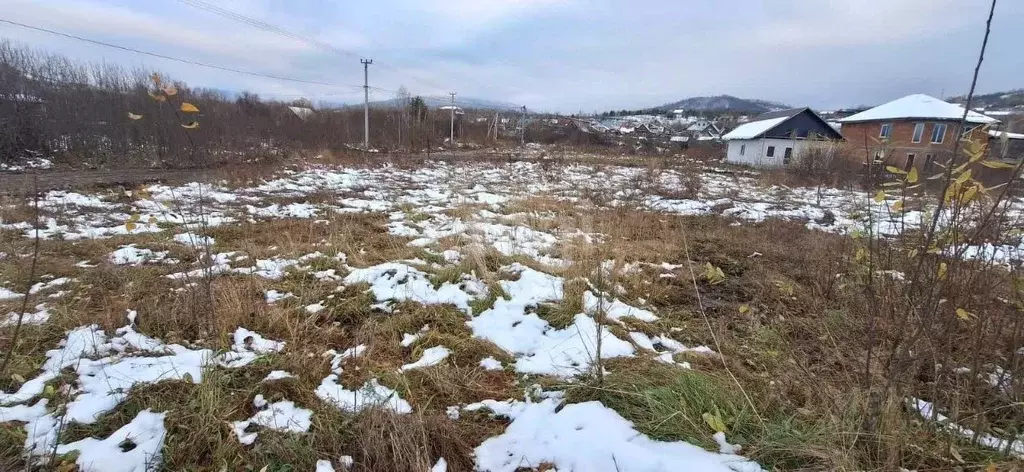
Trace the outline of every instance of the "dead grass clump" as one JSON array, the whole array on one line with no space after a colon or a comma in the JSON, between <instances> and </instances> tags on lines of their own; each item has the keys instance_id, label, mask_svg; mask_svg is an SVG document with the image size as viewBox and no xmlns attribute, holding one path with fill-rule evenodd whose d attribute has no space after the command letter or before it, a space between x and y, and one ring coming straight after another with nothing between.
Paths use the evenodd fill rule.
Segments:
<instances>
[{"instance_id":1,"label":"dead grass clump","mask_svg":"<svg viewBox=\"0 0 1024 472\"><path fill-rule=\"evenodd\" d=\"M371 307L377 302L373 294L368 291L368 285L360 283L346 286L342 291L336 293L337 297L325 301L326 309L321 313L329 317L344 327L355 328L359 326L365 321L380 315L379 311Z\"/></svg>"},{"instance_id":2,"label":"dead grass clump","mask_svg":"<svg viewBox=\"0 0 1024 472\"><path fill-rule=\"evenodd\" d=\"M179 297L171 291L178 285L165 277L166 268L154 266L122 267L103 264L78 274L80 291L74 306L78 310L74 313L77 325L99 323L108 331L126 325L126 310L135 309L140 310L140 325L155 329L161 334L182 327L188 328L195 322L191 319L197 315L197 310L187 313L181 310Z\"/></svg>"},{"instance_id":3,"label":"dead grass clump","mask_svg":"<svg viewBox=\"0 0 1024 472\"><path fill-rule=\"evenodd\" d=\"M442 414L421 414L399 415L379 409L371 409L357 415L348 426L353 436L354 456L357 469L372 471L419 472L430 469L442 456L447 460L449 472L475 471L472 456L472 449L487 437L500 433L502 425L463 421L453 422Z\"/></svg>"},{"instance_id":4,"label":"dead grass clump","mask_svg":"<svg viewBox=\"0 0 1024 472\"><path fill-rule=\"evenodd\" d=\"M463 405L489 399L502 399L515 397L517 392L514 386L515 375L504 371L487 371L478 366L481 357L477 357L476 362L467 366L457 360L452 362L426 368L412 370L405 373L405 385L408 394L402 396L414 406L415 411L434 411L443 414L448 406Z\"/></svg>"}]
</instances>

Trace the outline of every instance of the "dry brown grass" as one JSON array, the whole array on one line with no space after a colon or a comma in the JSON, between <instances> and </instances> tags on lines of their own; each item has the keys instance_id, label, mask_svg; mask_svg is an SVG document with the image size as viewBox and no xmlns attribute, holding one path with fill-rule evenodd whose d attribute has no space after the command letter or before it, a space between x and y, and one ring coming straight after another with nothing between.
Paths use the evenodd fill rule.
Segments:
<instances>
[{"instance_id":1,"label":"dry brown grass","mask_svg":"<svg viewBox=\"0 0 1024 472\"><path fill-rule=\"evenodd\" d=\"M448 461L448 471L475 471L471 455L472 449L486 438L501 432L503 425L497 422L453 422L442 414L424 414L398 415L378 410L369 410L357 416L349 426L353 434L354 456L357 465L356 470L376 471L419 472L430 469L441 456Z\"/></svg>"},{"instance_id":2,"label":"dry brown grass","mask_svg":"<svg viewBox=\"0 0 1024 472\"><path fill-rule=\"evenodd\" d=\"M10 372L30 378L67 328L96 322L109 332L125 324L125 310L138 309L140 331L170 342L197 340L204 347L224 350L239 325L287 343L285 351L238 370L211 369L202 383L166 382L134 389L123 407L94 426L72 428L65 437L103 436L129 421L142 407L169 411L166 470L311 470L316 459L333 459L344 453L356 457L356 471L425 470L443 456L452 470L472 470L472 448L506 426L481 415L468 415L454 423L444 415L447 406L520 396L523 387L512 368L493 373L479 368L481 358L493 355L508 366L512 358L489 342L474 338L465 324L468 315L453 307L398 303L391 314L374 310L364 284L335 291L336 284L294 272L275 282L251 276L217 276L212 282L214 305L207 305L198 290L172 291L184 285L163 276L194 266L195 251L168 242L168 233L99 241L43 242L39 273L79 278L70 295L54 303L55 318L43 327L27 327ZM446 269L429 269L437 285L473 273L495 287L504 266L516 260L566 278L564 301L538 308L538 314L556 327L567 326L582 309L582 293L593 284L606 291L624 287L617 299L653 310L662 318L653 324L627 319L609 329L625 340L630 330L670 336L688 345L712 345L712 333L718 337L727 363L767 423L756 422L722 370L720 357L684 354L675 357L692 365L690 374L643 358L610 361L603 391L584 378L569 395L574 400L599 399L635 423L640 431L661 439L687 439L712 447L701 414L713 404L734 413L729 437L743 442L750 456L780 470L892 470L903 465L949 469L947 438L903 409L900 399L875 399L857 387L862 364L865 310L835 276L847 270L851 249L849 239L808 231L800 223L772 221L735 227L722 218L669 216L626 208L601 210L537 196L505 206L506 213L523 213L520 223L543 231L601 233L592 243L579 239L559 244L556 255L572 262L567 268L551 268L452 236L441 241L440 248L459 248L468 258ZM293 218L210 228L216 251L241 251L253 258L296 257L317 251L348 254L348 263L356 267L415 257L436 260L386 232L387 216L379 214L325 215L329 224ZM329 370L328 349L341 350L361 344L369 346L365 355L345 362L341 385L354 390L373 377L397 391L415 407L411 416L375 410L345 415L312 394ZM252 415L255 394L274 400L288 399L314 411L314 425L307 435L262 432L255 447L241 447L226 424ZM110 251L129 242L172 252L183 264L116 267L103 262ZM443 345L454 352L439 365L398 374L399 367L417 360L426 348ZM866 405L873 401L885 404L884 421L870 438L861 431ZM26 284L24 258L0 260L0 279ZM1000 459L994 454L956 442L969 467ZM0 462L18 449L13 427L0 427ZM26 241L18 234L5 234L3 251L25 253ZM266 289L294 292L296 298L269 305L263 300ZM721 268L726 277L717 284L699 277L706 263ZM269 383L258 382L272 369L288 370L297 378ZM399 346L403 333L416 333L426 324L431 329L410 347ZM451 211L450 215L467 218L481 207L471 204ZM302 306L324 300L327 309L309 315ZM549 388L566 388L564 381L530 377ZM312 262L317 270L342 267L328 258ZM698 305L689 268L696 272L703 305ZM74 262L88 259L102 264L92 269L75 268ZM672 272L637 262L681 264ZM490 299L472 307L477 312L502 294L494 289ZM614 261L610 272L597 276L602 261ZM662 163L647 163L653 182ZM12 379L0 379L5 391L16 386ZM682 243L685 235L692 260L687 259ZM330 192L309 198L331 199Z\"/></svg>"}]
</instances>

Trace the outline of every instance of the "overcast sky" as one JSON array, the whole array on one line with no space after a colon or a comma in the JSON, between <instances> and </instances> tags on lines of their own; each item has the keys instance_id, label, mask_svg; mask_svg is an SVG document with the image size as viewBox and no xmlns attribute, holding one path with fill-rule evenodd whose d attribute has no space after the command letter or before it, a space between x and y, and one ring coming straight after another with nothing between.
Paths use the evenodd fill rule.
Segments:
<instances>
[{"instance_id":1,"label":"overcast sky","mask_svg":"<svg viewBox=\"0 0 1024 472\"><path fill-rule=\"evenodd\" d=\"M381 0L204 0L223 8L332 45L351 54L340 54L225 18L176 1L108 0L0 0L0 18L163 54L257 72L347 85L343 87L306 85L234 74L100 47L0 23L0 36L83 60L112 62L159 69L193 85L233 90L251 90L271 97L361 101L362 68L358 57L371 57L370 84L395 91L402 84L414 94L441 95L454 90L462 96L507 101L539 110L570 112L649 107L691 96L727 94L825 108L875 104L914 92L948 96L966 93L983 32L988 3L981 0ZM986 60L979 81L979 92L1024 88L1024 0L1003 0L998 4ZM391 98L393 94L376 91L371 99Z\"/></svg>"}]
</instances>

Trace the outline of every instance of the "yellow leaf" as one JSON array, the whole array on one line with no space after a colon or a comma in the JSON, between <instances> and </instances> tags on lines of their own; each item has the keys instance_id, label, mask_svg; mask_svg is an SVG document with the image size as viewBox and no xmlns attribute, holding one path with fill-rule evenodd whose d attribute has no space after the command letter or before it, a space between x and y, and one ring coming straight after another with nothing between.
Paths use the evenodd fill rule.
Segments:
<instances>
[{"instance_id":1,"label":"yellow leaf","mask_svg":"<svg viewBox=\"0 0 1024 472\"><path fill-rule=\"evenodd\" d=\"M984 471L987 472L997 472L997 468L995 464L996 463L990 463L985 467Z\"/></svg>"},{"instance_id":2,"label":"yellow leaf","mask_svg":"<svg viewBox=\"0 0 1024 472\"><path fill-rule=\"evenodd\" d=\"M177 89L173 86L168 86L163 89L164 93L168 96L173 96L177 94Z\"/></svg>"},{"instance_id":3,"label":"yellow leaf","mask_svg":"<svg viewBox=\"0 0 1024 472\"><path fill-rule=\"evenodd\" d=\"M855 261L861 261L865 259L867 254L866 250L863 248L858 248L855 255Z\"/></svg>"},{"instance_id":4,"label":"yellow leaf","mask_svg":"<svg viewBox=\"0 0 1024 472\"><path fill-rule=\"evenodd\" d=\"M963 184L965 182L969 179L971 178L972 173L972 169L967 169L955 179L955 183L959 185Z\"/></svg>"},{"instance_id":5,"label":"yellow leaf","mask_svg":"<svg viewBox=\"0 0 1024 472\"><path fill-rule=\"evenodd\" d=\"M968 321L977 316L962 308L956 308L956 316L962 320Z\"/></svg>"},{"instance_id":6,"label":"yellow leaf","mask_svg":"<svg viewBox=\"0 0 1024 472\"><path fill-rule=\"evenodd\" d=\"M154 93L156 92L150 91L149 92L149 96L155 100L159 102L164 102L168 99L165 95Z\"/></svg>"},{"instance_id":7,"label":"yellow leaf","mask_svg":"<svg viewBox=\"0 0 1024 472\"><path fill-rule=\"evenodd\" d=\"M912 259L916 257L918 253L918 251L917 249L913 249L908 252L908 258Z\"/></svg>"},{"instance_id":8,"label":"yellow leaf","mask_svg":"<svg viewBox=\"0 0 1024 472\"><path fill-rule=\"evenodd\" d=\"M709 412L702 413L702 417L707 424L716 432L726 432L726 426L721 418L718 414L713 414Z\"/></svg>"},{"instance_id":9,"label":"yellow leaf","mask_svg":"<svg viewBox=\"0 0 1024 472\"><path fill-rule=\"evenodd\" d=\"M739 313L745 313L749 312L749 306L745 304L741 305L738 308Z\"/></svg>"},{"instance_id":10,"label":"yellow leaf","mask_svg":"<svg viewBox=\"0 0 1024 472\"><path fill-rule=\"evenodd\" d=\"M940 263L938 271L937 276L940 280L944 280L946 276L948 270L948 266L945 262L941 262L943 263Z\"/></svg>"},{"instance_id":11,"label":"yellow leaf","mask_svg":"<svg viewBox=\"0 0 1024 472\"><path fill-rule=\"evenodd\" d=\"M188 113L198 113L199 109L195 106L192 104L188 102L183 102L180 107L180 111Z\"/></svg>"},{"instance_id":12,"label":"yellow leaf","mask_svg":"<svg viewBox=\"0 0 1024 472\"><path fill-rule=\"evenodd\" d=\"M907 174L907 172L894 166L886 166L885 168L887 172L895 174Z\"/></svg>"},{"instance_id":13,"label":"yellow leaf","mask_svg":"<svg viewBox=\"0 0 1024 472\"><path fill-rule=\"evenodd\" d=\"M967 203L973 200L976 196L978 192L978 186L974 185L965 191L961 198L962 202Z\"/></svg>"},{"instance_id":14,"label":"yellow leaf","mask_svg":"<svg viewBox=\"0 0 1024 472\"><path fill-rule=\"evenodd\" d=\"M912 167L907 176L906 181L911 184L917 183L918 179L919 179L919 175L916 167Z\"/></svg>"},{"instance_id":15,"label":"yellow leaf","mask_svg":"<svg viewBox=\"0 0 1024 472\"><path fill-rule=\"evenodd\" d=\"M134 223L139 221L141 217L141 215L136 213L129 216L129 217L126 222Z\"/></svg>"},{"instance_id":16,"label":"yellow leaf","mask_svg":"<svg viewBox=\"0 0 1024 472\"><path fill-rule=\"evenodd\" d=\"M885 201L886 196L884 191L880 190L876 194L873 199L876 203L881 203Z\"/></svg>"},{"instance_id":17,"label":"yellow leaf","mask_svg":"<svg viewBox=\"0 0 1024 472\"><path fill-rule=\"evenodd\" d=\"M984 166L995 169L1011 169L1015 168L1015 165L1009 163L998 161L986 160L979 163Z\"/></svg>"},{"instance_id":18,"label":"yellow leaf","mask_svg":"<svg viewBox=\"0 0 1024 472\"><path fill-rule=\"evenodd\" d=\"M186 129L195 129L199 127L199 123L197 121L193 121L191 122L186 124L182 124L182 127Z\"/></svg>"},{"instance_id":19,"label":"yellow leaf","mask_svg":"<svg viewBox=\"0 0 1024 472\"><path fill-rule=\"evenodd\" d=\"M136 223L129 221L130 222L126 222L125 226L126 230L130 233L136 229Z\"/></svg>"},{"instance_id":20,"label":"yellow leaf","mask_svg":"<svg viewBox=\"0 0 1024 472\"><path fill-rule=\"evenodd\" d=\"M904 202L905 201L901 200L894 203L891 208L893 212L899 212L903 211L904 207Z\"/></svg>"},{"instance_id":21,"label":"yellow leaf","mask_svg":"<svg viewBox=\"0 0 1024 472\"><path fill-rule=\"evenodd\" d=\"M148 221L147 221L149 225L154 225L157 223L157 219L156 217L151 215L148 219Z\"/></svg>"},{"instance_id":22,"label":"yellow leaf","mask_svg":"<svg viewBox=\"0 0 1024 472\"><path fill-rule=\"evenodd\" d=\"M942 173L940 173L926 178L929 180L936 180L943 177L946 174Z\"/></svg>"},{"instance_id":23,"label":"yellow leaf","mask_svg":"<svg viewBox=\"0 0 1024 472\"><path fill-rule=\"evenodd\" d=\"M128 117L132 120L138 120L142 118L143 116L139 114L135 114L131 112L128 112Z\"/></svg>"}]
</instances>

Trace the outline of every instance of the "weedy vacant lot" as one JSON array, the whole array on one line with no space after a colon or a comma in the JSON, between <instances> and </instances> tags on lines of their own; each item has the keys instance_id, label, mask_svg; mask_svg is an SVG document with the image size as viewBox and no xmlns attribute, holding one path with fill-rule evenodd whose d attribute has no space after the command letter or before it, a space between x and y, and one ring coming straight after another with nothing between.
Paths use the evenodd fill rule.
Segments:
<instances>
[{"instance_id":1,"label":"weedy vacant lot","mask_svg":"<svg viewBox=\"0 0 1024 472\"><path fill-rule=\"evenodd\" d=\"M427 162L407 167L398 161L357 166L316 166L258 181L157 185L7 198L0 210L0 458L2 470L331 470L413 471L890 470L1011 469L1020 453L1019 323L1001 321L1019 305L1018 241L1000 238L962 248L956 260L991 260L967 286L936 288L953 321L935 319L947 337L934 337L928 352L903 355L901 286L915 274L890 239L914 233L927 224L927 196L888 196L851 190L770 186L751 173L652 162L634 167L571 164ZM984 298L986 305L957 305L965 292ZM1023 204L1013 199L1005 216L1017 219Z\"/></svg>"}]
</instances>

